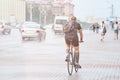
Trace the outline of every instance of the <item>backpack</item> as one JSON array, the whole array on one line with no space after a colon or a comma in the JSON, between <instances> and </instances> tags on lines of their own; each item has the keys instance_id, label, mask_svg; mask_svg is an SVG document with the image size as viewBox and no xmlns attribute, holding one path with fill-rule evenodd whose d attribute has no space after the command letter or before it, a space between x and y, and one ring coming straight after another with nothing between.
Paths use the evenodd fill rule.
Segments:
<instances>
[{"instance_id":1,"label":"backpack","mask_svg":"<svg viewBox=\"0 0 120 80\"><path fill-rule=\"evenodd\" d=\"M68 22L68 23L63 26L63 32L65 33L69 33L73 31L74 31L74 26L72 26L72 24Z\"/></svg>"}]
</instances>

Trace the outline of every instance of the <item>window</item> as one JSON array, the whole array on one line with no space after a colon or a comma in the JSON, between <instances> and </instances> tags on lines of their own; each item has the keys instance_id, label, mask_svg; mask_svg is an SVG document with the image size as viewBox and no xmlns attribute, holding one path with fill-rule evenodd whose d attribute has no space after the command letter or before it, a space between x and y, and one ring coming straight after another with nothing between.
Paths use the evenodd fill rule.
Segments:
<instances>
[{"instance_id":1,"label":"window","mask_svg":"<svg viewBox=\"0 0 120 80\"><path fill-rule=\"evenodd\" d=\"M56 20L56 24L60 24L65 25L63 24L67 23L67 20Z\"/></svg>"}]
</instances>

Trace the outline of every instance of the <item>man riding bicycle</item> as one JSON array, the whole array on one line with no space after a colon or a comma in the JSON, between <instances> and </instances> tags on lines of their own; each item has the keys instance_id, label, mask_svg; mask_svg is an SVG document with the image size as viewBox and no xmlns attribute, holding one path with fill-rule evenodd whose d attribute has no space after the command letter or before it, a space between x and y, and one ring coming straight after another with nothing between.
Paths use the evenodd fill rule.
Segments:
<instances>
[{"instance_id":1,"label":"man riding bicycle","mask_svg":"<svg viewBox=\"0 0 120 80\"><path fill-rule=\"evenodd\" d=\"M75 60L74 63L75 65L78 66L79 68L81 68L80 64L79 64L79 42L82 42L83 41L83 33L82 33L82 29L80 24L76 21L76 17L74 16L71 17L71 21L69 23L71 28L71 31L67 32L67 33L65 33L66 50L67 50L67 53L69 53L70 50L70 44L72 44L74 46ZM66 58L65 61L69 61L69 59L68 59L68 54ZM80 37L78 37L78 35L77 32L79 32L79 35ZM81 38L79 39L79 38Z\"/></svg>"}]
</instances>

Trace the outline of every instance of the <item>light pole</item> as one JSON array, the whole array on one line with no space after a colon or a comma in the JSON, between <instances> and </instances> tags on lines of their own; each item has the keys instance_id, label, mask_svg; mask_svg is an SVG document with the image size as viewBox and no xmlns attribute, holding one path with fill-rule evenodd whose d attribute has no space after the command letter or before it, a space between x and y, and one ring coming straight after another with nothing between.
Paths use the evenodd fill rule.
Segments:
<instances>
[{"instance_id":1,"label":"light pole","mask_svg":"<svg viewBox=\"0 0 120 80\"><path fill-rule=\"evenodd\" d=\"M111 9L110 16L110 17L114 17L114 7L113 3L112 3L108 0L107 1L107 3L111 5L109 8Z\"/></svg>"},{"instance_id":2,"label":"light pole","mask_svg":"<svg viewBox=\"0 0 120 80\"><path fill-rule=\"evenodd\" d=\"M111 17L114 17L114 6L115 5L111 4Z\"/></svg>"}]
</instances>

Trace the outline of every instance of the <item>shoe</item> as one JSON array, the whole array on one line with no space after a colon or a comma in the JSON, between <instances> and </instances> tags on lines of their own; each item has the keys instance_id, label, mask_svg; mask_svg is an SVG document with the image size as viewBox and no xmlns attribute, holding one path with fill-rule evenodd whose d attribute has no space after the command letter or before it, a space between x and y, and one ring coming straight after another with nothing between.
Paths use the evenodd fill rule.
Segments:
<instances>
[{"instance_id":1,"label":"shoe","mask_svg":"<svg viewBox=\"0 0 120 80\"><path fill-rule=\"evenodd\" d=\"M79 64L75 64L75 67L80 68L81 68L81 65Z\"/></svg>"},{"instance_id":2,"label":"shoe","mask_svg":"<svg viewBox=\"0 0 120 80\"><path fill-rule=\"evenodd\" d=\"M67 62L71 61L67 58L64 60Z\"/></svg>"},{"instance_id":3,"label":"shoe","mask_svg":"<svg viewBox=\"0 0 120 80\"><path fill-rule=\"evenodd\" d=\"M71 61L69 59L69 55L67 55L65 61L67 62Z\"/></svg>"}]
</instances>

